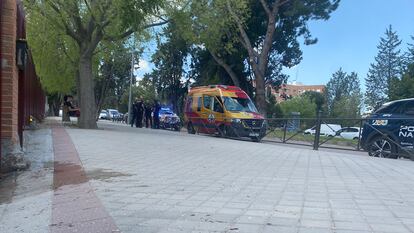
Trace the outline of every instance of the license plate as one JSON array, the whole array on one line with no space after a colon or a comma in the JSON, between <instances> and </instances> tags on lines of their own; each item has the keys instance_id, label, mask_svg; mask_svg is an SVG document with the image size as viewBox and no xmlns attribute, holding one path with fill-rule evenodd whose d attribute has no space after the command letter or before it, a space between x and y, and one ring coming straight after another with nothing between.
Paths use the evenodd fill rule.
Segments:
<instances>
[{"instance_id":1,"label":"license plate","mask_svg":"<svg viewBox=\"0 0 414 233\"><path fill-rule=\"evenodd\" d=\"M259 135L259 133L249 133L249 136L252 137L258 137Z\"/></svg>"}]
</instances>

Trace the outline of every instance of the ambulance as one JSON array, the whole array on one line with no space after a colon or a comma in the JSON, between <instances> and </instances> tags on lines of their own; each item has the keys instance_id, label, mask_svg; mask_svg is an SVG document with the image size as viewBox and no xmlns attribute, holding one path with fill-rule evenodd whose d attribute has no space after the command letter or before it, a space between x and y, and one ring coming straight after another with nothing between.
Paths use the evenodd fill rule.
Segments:
<instances>
[{"instance_id":1,"label":"ambulance","mask_svg":"<svg viewBox=\"0 0 414 233\"><path fill-rule=\"evenodd\" d=\"M210 85L191 88L186 99L184 109L185 122L188 133L193 134L197 133L216 134L225 137L234 137L249 138L258 143L266 134L266 122L263 116L257 110L254 104L247 94L238 87L234 86L218 85Z\"/></svg>"}]
</instances>

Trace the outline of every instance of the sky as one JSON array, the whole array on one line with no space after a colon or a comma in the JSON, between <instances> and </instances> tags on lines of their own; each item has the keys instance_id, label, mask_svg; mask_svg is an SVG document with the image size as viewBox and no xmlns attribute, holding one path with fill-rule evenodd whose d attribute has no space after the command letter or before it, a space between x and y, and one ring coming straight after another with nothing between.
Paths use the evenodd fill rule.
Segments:
<instances>
[{"instance_id":1,"label":"sky","mask_svg":"<svg viewBox=\"0 0 414 233\"><path fill-rule=\"evenodd\" d=\"M349 73L353 71L357 73L363 86L369 68L375 57L378 51L376 46L390 24L402 40L401 50L405 51L408 43L414 43L410 36L414 36L414 0L342 0L337 10L331 14L331 18L327 21L310 21L309 26L313 36L318 38L318 43L314 45L308 46L302 45L303 59L300 64L290 69L285 69L284 72L290 76L289 81L291 82L295 81L307 84L326 84L329 80L334 72L340 68ZM151 54L155 51L155 43L150 42L140 61L140 68L137 72L138 78L142 77L144 73L150 72L153 68L153 64L149 63Z\"/></svg>"},{"instance_id":2,"label":"sky","mask_svg":"<svg viewBox=\"0 0 414 233\"><path fill-rule=\"evenodd\" d=\"M410 35L414 36L414 0L341 0L340 5L328 21L314 21L309 24L310 29L313 35L318 38L318 43L310 46L302 46L303 55L303 59L301 63L295 67L284 71L290 75L290 81L295 81L307 84L326 84L329 80L333 73L342 67L344 71L349 72L355 71L363 83L368 71L370 64L374 62L374 58L378 52L377 47L379 43L380 37L383 37L386 29L390 24L403 41L400 49L405 50L408 43L414 43L411 39Z\"/></svg>"}]
</instances>

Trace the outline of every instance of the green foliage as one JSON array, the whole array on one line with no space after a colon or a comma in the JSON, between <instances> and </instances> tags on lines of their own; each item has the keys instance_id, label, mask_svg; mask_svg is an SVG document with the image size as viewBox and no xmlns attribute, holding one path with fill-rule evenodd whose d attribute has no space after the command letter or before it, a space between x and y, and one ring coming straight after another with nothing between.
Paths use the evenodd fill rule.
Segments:
<instances>
[{"instance_id":1,"label":"green foliage","mask_svg":"<svg viewBox=\"0 0 414 233\"><path fill-rule=\"evenodd\" d=\"M288 100L283 102L279 104L284 116L290 116L292 112L300 112L300 116L303 118L312 118L316 117L316 111L317 107L316 103L312 102L313 101L309 98L310 97L305 95L301 95Z\"/></svg>"},{"instance_id":2,"label":"green foliage","mask_svg":"<svg viewBox=\"0 0 414 233\"><path fill-rule=\"evenodd\" d=\"M338 117L342 118L349 117L355 118L360 117L360 113L362 102L362 95L360 87L360 82L358 77L355 72L351 72L351 74L348 74L342 70L342 68L335 72L329 82L327 83L325 92L328 114L331 117Z\"/></svg>"},{"instance_id":3,"label":"green foliage","mask_svg":"<svg viewBox=\"0 0 414 233\"><path fill-rule=\"evenodd\" d=\"M157 41L158 48L152 58L155 68L152 73L147 75L146 78L151 82L155 89L158 98L165 104L172 105L175 112L180 113L183 107L184 97L187 92L187 88L189 83L183 66L186 66L187 59L189 52L190 46L178 31L175 23L169 23L167 27L163 29L163 40L159 39Z\"/></svg>"},{"instance_id":4,"label":"green foliage","mask_svg":"<svg viewBox=\"0 0 414 233\"><path fill-rule=\"evenodd\" d=\"M270 95L269 99L268 97L267 108L267 118L279 118L283 117L284 114L282 108L281 110L281 106L278 104L277 103L276 99L274 95Z\"/></svg>"},{"instance_id":5,"label":"green foliage","mask_svg":"<svg viewBox=\"0 0 414 233\"><path fill-rule=\"evenodd\" d=\"M408 50L405 55L405 62L407 66L407 69L409 65L414 63L414 36L411 36L412 43L408 43Z\"/></svg>"},{"instance_id":6,"label":"green foliage","mask_svg":"<svg viewBox=\"0 0 414 233\"><path fill-rule=\"evenodd\" d=\"M105 47L101 48L98 56L101 58L99 65L99 70L95 78L95 90L96 102L99 108L107 109L108 108L119 108L122 96L126 93L130 93L129 92L131 65L131 53L128 48L126 48L124 43L112 43L110 47Z\"/></svg>"},{"instance_id":7,"label":"green foliage","mask_svg":"<svg viewBox=\"0 0 414 233\"><path fill-rule=\"evenodd\" d=\"M135 32L141 32L150 27L160 24L154 14L159 13L162 6L165 1L161 0L141 1L143 0L86 0L82 1L76 0L71 1L61 0L25 0L25 4L29 17L29 21L33 21L40 20L40 25L50 25L49 29L53 35L58 35L58 38L67 38L69 42L59 47L69 55L75 55L73 75L77 78L75 78L80 108L82 113L79 119L78 123L81 128L96 128L96 97L94 87L94 77L97 73L97 68L101 59L96 56L97 48L103 45L103 41L112 42L121 41ZM56 53L43 53L37 57L47 56L45 60L50 61L57 58ZM50 51L56 49L55 45L49 41L49 43L44 44L45 50ZM44 62L44 69L53 69L53 62ZM37 43L38 46L37 51L41 50L40 43Z\"/></svg>"},{"instance_id":8,"label":"green foliage","mask_svg":"<svg viewBox=\"0 0 414 233\"><path fill-rule=\"evenodd\" d=\"M198 48L193 48L190 53L192 59L190 68L191 68L189 75L194 81L193 85L195 86L215 84L234 85L234 84L231 78L224 68L218 64L207 50ZM230 64L234 72L239 79L240 84L240 88L247 92L251 97L253 93L253 87L249 79L250 73L245 67L245 63L244 61L246 57L245 50L241 48L237 53L228 54L222 58L226 64Z\"/></svg>"},{"instance_id":9,"label":"green foliage","mask_svg":"<svg viewBox=\"0 0 414 233\"><path fill-rule=\"evenodd\" d=\"M390 100L395 100L407 98L413 98L414 96L414 63L413 63L409 65L407 70L404 74L400 80L399 79L393 80L391 92Z\"/></svg>"},{"instance_id":10,"label":"green foliage","mask_svg":"<svg viewBox=\"0 0 414 233\"><path fill-rule=\"evenodd\" d=\"M55 29L53 25L43 19L41 13L38 11L30 11L29 9L27 24L27 37L36 68L36 72L40 79L43 87L46 92L51 95L59 93L62 94L68 94L74 91L75 85L75 78L77 67L78 56L76 52L78 48L71 38Z\"/></svg>"},{"instance_id":11,"label":"green foliage","mask_svg":"<svg viewBox=\"0 0 414 233\"><path fill-rule=\"evenodd\" d=\"M145 103L153 105L154 100L156 100L155 88L150 79L146 78L144 78L138 82L138 85L134 85L132 88L132 94L133 98L132 100L133 102L135 98L140 98L142 97ZM129 88L128 91L124 92L119 105L119 111L122 112L128 112L129 96Z\"/></svg>"},{"instance_id":12,"label":"green foliage","mask_svg":"<svg viewBox=\"0 0 414 233\"><path fill-rule=\"evenodd\" d=\"M252 81L246 78L254 76L256 83L256 100L261 111L265 112L264 84L279 84L288 78L281 73L282 67L291 67L299 63L302 58L298 38L302 37L307 45L316 43L316 39L312 37L307 24L309 20L327 20L330 14L338 7L339 1L335 0L293 0L280 2L276 0L265 1L249 0L197 0L189 1L188 7L184 9L185 15L180 19L186 19L183 25L183 34L185 38L214 55L217 63L221 65L232 78L233 83L237 83L233 79ZM244 64L249 73L245 76L240 76L240 72L235 76L231 71L240 64ZM238 59L229 59L229 55L242 52ZM217 71L211 76L217 79ZM208 71L215 70L212 66Z\"/></svg>"},{"instance_id":13,"label":"green foliage","mask_svg":"<svg viewBox=\"0 0 414 233\"><path fill-rule=\"evenodd\" d=\"M395 80L400 78L403 68L403 61L400 49L399 48L401 41L395 31L393 31L391 24L385 33L385 39L384 37L380 39L380 43L377 47L379 51L375 59L375 63L372 64L366 79L366 103L371 109L376 109L389 100L391 94L390 91L390 86Z\"/></svg>"},{"instance_id":14,"label":"green foliage","mask_svg":"<svg viewBox=\"0 0 414 233\"><path fill-rule=\"evenodd\" d=\"M312 102L316 105L316 109L314 109L318 112L319 111L323 111L323 108L326 102L325 95L319 92L312 91L308 91L303 94L303 95L305 98L309 98L311 101Z\"/></svg>"}]
</instances>

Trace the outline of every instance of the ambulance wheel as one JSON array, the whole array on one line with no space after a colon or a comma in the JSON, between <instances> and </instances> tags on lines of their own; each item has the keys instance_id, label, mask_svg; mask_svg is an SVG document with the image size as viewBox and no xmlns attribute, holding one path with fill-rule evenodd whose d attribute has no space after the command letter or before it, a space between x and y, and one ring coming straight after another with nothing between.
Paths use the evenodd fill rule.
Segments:
<instances>
[{"instance_id":1,"label":"ambulance wheel","mask_svg":"<svg viewBox=\"0 0 414 233\"><path fill-rule=\"evenodd\" d=\"M227 137L228 135L227 127L224 125L220 125L218 129L219 136L222 137Z\"/></svg>"},{"instance_id":2,"label":"ambulance wheel","mask_svg":"<svg viewBox=\"0 0 414 233\"><path fill-rule=\"evenodd\" d=\"M382 136L377 136L371 140L368 146L368 152L369 156L383 158L397 159L398 157L397 153L397 149L395 145L388 137Z\"/></svg>"},{"instance_id":3,"label":"ambulance wheel","mask_svg":"<svg viewBox=\"0 0 414 233\"><path fill-rule=\"evenodd\" d=\"M251 140L254 142L260 142L262 138L260 137L251 137Z\"/></svg>"},{"instance_id":4,"label":"ambulance wheel","mask_svg":"<svg viewBox=\"0 0 414 233\"><path fill-rule=\"evenodd\" d=\"M196 132L191 122L190 121L187 125L187 130L189 134L195 134Z\"/></svg>"}]
</instances>

